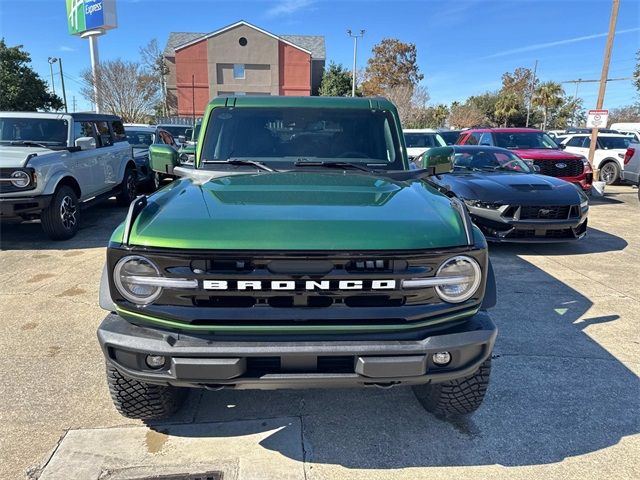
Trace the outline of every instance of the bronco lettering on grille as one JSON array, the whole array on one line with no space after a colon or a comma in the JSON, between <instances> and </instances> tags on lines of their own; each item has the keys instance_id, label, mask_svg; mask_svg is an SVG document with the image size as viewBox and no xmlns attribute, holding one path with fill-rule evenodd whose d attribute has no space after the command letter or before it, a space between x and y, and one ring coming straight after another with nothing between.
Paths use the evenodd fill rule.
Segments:
<instances>
[{"instance_id":1,"label":"bronco lettering on grille","mask_svg":"<svg viewBox=\"0 0 640 480\"><path fill-rule=\"evenodd\" d=\"M216 280L203 280L203 288L206 290L235 290L239 291L252 290L287 290L291 291L296 290L314 291L333 290L362 290L366 289L375 290L387 290L396 288L396 280L349 280L331 281L327 280L317 281L310 280L306 281L280 280L269 281L251 280L247 281L241 280L236 281Z\"/></svg>"}]
</instances>

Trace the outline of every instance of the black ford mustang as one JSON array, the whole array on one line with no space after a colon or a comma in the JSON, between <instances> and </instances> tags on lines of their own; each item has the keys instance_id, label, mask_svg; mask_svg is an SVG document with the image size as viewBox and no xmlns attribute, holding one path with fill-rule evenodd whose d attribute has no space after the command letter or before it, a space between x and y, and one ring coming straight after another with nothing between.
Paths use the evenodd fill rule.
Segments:
<instances>
[{"instance_id":1,"label":"black ford mustang","mask_svg":"<svg viewBox=\"0 0 640 480\"><path fill-rule=\"evenodd\" d=\"M431 178L432 181L449 190L466 203L474 223L481 229L489 241L504 242L560 242L578 240L587 233L588 197L572 184L557 178L535 174L534 167L507 149L485 146L456 146L452 147L454 151L454 170L450 173Z\"/></svg>"}]
</instances>

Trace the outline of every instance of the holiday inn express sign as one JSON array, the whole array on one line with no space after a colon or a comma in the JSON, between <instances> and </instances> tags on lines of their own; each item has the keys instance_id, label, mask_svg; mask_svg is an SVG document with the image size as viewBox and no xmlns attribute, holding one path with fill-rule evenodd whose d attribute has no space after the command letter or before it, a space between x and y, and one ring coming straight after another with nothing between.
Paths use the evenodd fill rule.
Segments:
<instances>
[{"instance_id":1,"label":"holiday inn express sign","mask_svg":"<svg viewBox=\"0 0 640 480\"><path fill-rule=\"evenodd\" d=\"M68 27L69 33L76 35L80 35L86 31L95 30L107 30L117 27L115 0L66 0L66 4Z\"/></svg>"}]
</instances>

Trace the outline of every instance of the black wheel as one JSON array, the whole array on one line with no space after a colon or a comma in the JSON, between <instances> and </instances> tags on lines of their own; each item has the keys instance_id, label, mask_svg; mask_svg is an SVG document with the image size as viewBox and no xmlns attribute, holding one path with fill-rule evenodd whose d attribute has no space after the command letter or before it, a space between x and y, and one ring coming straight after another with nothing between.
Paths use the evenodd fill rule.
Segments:
<instances>
[{"instance_id":1,"label":"black wheel","mask_svg":"<svg viewBox=\"0 0 640 480\"><path fill-rule=\"evenodd\" d=\"M609 161L602 166L600 170L600 179L606 183L607 185L611 185L617 182L620 178L620 168L616 161Z\"/></svg>"},{"instance_id":2,"label":"black wheel","mask_svg":"<svg viewBox=\"0 0 640 480\"><path fill-rule=\"evenodd\" d=\"M70 186L63 185L56 190L48 207L42 211L41 218L41 223L44 231L52 240L65 240L74 236L78 232L80 217L80 208L78 198L75 192Z\"/></svg>"},{"instance_id":3,"label":"black wheel","mask_svg":"<svg viewBox=\"0 0 640 480\"><path fill-rule=\"evenodd\" d=\"M160 188L160 177L158 173L154 171L152 173L151 171L151 176L145 183L144 187L145 191L149 193L153 193L154 192Z\"/></svg>"},{"instance_id":4,"label":"black wheel","mask_svg":"<svg viewBox=\"0 0 640 480\"><path fill-rule=\"evenodd\" d=\"M113 403L120 414L129 418L147 420L167 418L180 408L187 394L187 389L168 386L148 384L122 375L116 368L111 365L107 364L107 380Z\"/></svg>"},{"instance_id":5,"label":"black wheel","mask_svg":"<svg viewBox=\"0 0 640 480\"><path fill-rule=\"evenodd\" d=\"M421 405L428 411L440 417L454 417L469 414L478 409L484 398L489 382L491 366L491 360L487 359L474 374L459 379L441 383L437 383L414 386L413 391Z\"/></svg>"},{"instance_id":6,"label":"black wheel","mask_svg":"<svg viewBox=\"0 0 640 480\"><path fill-rule=\"evenodd\" d=\"M126 168L123 180L121 184L121 188L120 192L117 196L117 201L119 205L124 206L128 206L136 198L137 186L137 178L135 170L131 168Z\"/></svg>"}]
</instances>

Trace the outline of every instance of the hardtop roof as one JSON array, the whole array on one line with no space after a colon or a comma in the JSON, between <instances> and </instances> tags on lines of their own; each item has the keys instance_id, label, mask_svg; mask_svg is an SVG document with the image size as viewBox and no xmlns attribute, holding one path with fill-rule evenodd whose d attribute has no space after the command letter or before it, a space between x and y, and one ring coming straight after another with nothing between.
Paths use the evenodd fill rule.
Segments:
<instances>
[{"instance_id":1,"label":"hardtop roof","mask_svg":"<svg viewBox=\"0 0 640 480\"><path fill-rule=\"evenodd\" d=\"M387 99L383 97L341 97L319 96L220 96L210 100L209 105L213 107L258 107L256 108L279 107L318 108L338 108L381 109L395 109L395 106Z\"/></svg>"}]
</instances>

